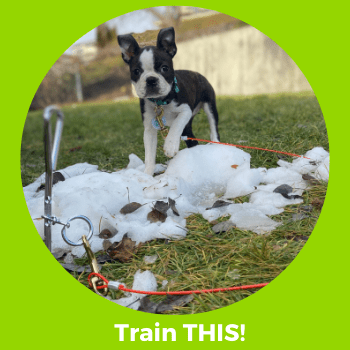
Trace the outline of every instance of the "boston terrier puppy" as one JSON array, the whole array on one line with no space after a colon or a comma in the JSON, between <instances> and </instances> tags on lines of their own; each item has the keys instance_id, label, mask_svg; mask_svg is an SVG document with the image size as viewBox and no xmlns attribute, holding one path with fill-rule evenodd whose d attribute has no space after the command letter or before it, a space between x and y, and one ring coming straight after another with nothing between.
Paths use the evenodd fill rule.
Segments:
<instances>
[{"instance_id":1,"label":"boston terrier puppy","mask_svg":"<svg viewBox=\"0 0 350 350\"><path fill-rule=\"evenodd\" d=\"M118 42L122 52L122 58L129 66L132 83L140 100L140 105L144 129L145 163L145 173L153 175L155 167L157 143L157 131L165 126L170 126L169 132L165 140L163 149L167 157L174 157L179 150L181 136L194 137L192 130L192 122L195 115L203 108L208 118L210 129L210 140L220 142L218 130L218 115L214 90L206 78L196 72L185 70L174 70L172 60L177 51L174 27L161 29L157 38L157 46L148 46L141 48L131 34L118 36ZM199 142L192 140L186 140L187 147L196 146Z\"/></svg>"}]
</instances>

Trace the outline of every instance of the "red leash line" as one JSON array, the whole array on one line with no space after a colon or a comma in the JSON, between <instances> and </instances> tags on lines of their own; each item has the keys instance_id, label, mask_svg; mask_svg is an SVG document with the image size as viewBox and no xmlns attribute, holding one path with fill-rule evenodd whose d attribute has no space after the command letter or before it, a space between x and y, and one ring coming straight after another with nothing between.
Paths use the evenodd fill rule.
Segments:
<instances>
[{"instance_id":1,"label":"red leash line","mask_svg":"<svg viewBox=\"0 0 350 350\"><path fill-rule=\"evenodd\" d=\"M250 285L240 286L225 288L207 289L203 290L181 291L156 292L146 291L142 291L124 288L121 284L118 288L123 291L141 294L156 295L182 295L195 294L210 293L221 292L239 290L244 290L248 289L261 288L267 285L269 283L260 283L262 284Z\"/></svg>"},{"instance_id":2,"label":"red leash line","mask_svg":"<svg viewBox=\"0 0 350 350\"><path fill-rule=\"evenodd\" d=\"M187 137L187 140L192 140L210 143L227 145L230 146L235 146L235 147L251 149L267 151L277 153L283 154L291 156L296 156L296 157L309 159L311 159L300 155L286 152L273 150L263 148L248 146L232 144L219 142L195 138Z\"/></svg>"},{"instance_id":3,"label":"red leash line","mask_svg":"<svg viewBox=\"0 0 350 350\"><path fill-rule=\"evenodd\" d=\"M262 284L248 285L231 287L225 288L207 289L203 290L183 291L170 291L166 292L164 291L160 292L146 291L135 290L126 288L122 285L119 285L119 290L129 292L140 294L155 295L182 295L195 294L210 293L230 291L239 290L245 290L250 289L261 288L267 285L269 283L260 283ZM104 277L100 274L93 272L89 274L88 279L89 285L91 286L90 280L92 276L97 276L107 284L102 286L97 286L97 289L101 289L108 288L109 281Z\"/></svg>"}]
</instances>

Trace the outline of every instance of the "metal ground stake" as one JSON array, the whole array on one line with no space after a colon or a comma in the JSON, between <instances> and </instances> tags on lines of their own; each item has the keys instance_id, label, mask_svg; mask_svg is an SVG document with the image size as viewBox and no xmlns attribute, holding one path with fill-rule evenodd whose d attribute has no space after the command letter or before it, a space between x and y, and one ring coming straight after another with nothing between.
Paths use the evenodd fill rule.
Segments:
<instances>
[{"instance_id":1,"label":"metal ground stake","mask_svg":"<svg viewBox=\"0 0 350 350\"><path fill-rule=\"evenodd\" d=\"M47 247L51 253L51 229L52 221L51 217L52 211L52 195L53 177L53 173L56 169L58 155L61 137L63 128L64 116L63 112L57 106L49 106L45 108L43 115L44 123L44 140L45 162L46 173L45 178L44 216L44 234L45 238L44 240ZM57 120L55 130L55 135L53 144L52 145L51 126L51 118L54 113L57 115Z\"/></svg>"}]
</instances>

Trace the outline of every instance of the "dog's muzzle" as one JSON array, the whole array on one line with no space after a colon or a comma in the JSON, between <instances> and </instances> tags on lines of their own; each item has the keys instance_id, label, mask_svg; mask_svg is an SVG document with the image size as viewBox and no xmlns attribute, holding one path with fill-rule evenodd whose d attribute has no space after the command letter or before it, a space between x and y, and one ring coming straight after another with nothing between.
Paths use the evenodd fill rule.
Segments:
<instances>
[{"instance_id":1,"label":"dog's muzzle","mask_svg":"<svg viewBox=\"0 0 350 350\"><path fill-rule=\"evenodd\" d=\"M159 79L156 77L149 77L146 79L146 83L147 87L149 87L153 88L157 86L159 82Z\"/></svg>"}]
</instances>

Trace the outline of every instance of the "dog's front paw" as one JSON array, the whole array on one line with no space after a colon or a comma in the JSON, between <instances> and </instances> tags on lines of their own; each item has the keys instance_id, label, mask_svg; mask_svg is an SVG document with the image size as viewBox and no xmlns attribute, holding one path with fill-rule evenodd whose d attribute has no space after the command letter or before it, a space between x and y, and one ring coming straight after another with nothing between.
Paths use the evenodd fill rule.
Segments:
<instances>
[{"instance_id":1,"label":"dog's front paw","mask_svg":"<svg viewBox=\"0 0 350 350\"><path fill-rule=\"evenodd\" d=\"M163 149L166 156L170 158L174 157L179 150L180 143L180 139L176 140L168 138L165 141Z\"/></svg>"},{"instance_id":2,"label":"dog's front paw","mask_svg":"<svg viewBox=\"0 0 350 350\"><path fill-rule=\"evenodd\" d=\"M155 168L155 166L153 165L151 166L146 166L144 172L145 173L149 175L153 176Z\"/></svg>"}]
</instances>

